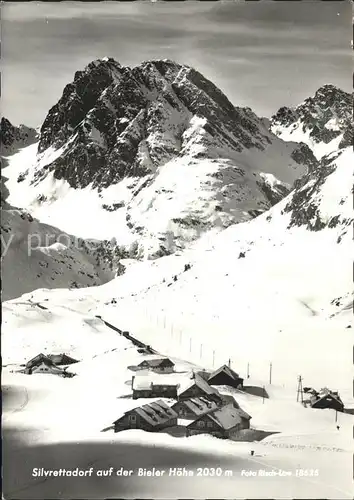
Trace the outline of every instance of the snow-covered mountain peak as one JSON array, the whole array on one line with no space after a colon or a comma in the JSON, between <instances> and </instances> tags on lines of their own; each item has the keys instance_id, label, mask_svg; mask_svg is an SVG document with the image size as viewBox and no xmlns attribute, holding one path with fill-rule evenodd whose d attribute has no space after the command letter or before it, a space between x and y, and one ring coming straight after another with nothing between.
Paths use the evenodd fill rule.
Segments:
<instances>
[{"instance_id":1,"label":"snow-covered mountain peak","mask_svg":"<svg viewBox=\"0 0 354 500\"><path fill-rule=\"evenodd\" d=\"M227 98L215 85L194 69L169 60L158 60L146 61L133 68L123 67L111 58L91 62L83 71L76 72L73 82L67 85L60 100L49 112L42 126L38 152L42 153L50 147L55 148L64 147L63 153L46 169L54 171L56 178L65 178L73 188L84 187L93 182L94 187L107 187L127 176L143 176L154 171L168 161L184 153L183 134L188 130L192 116L206 119L199 132L205 138L195 137L198 153L203 154L198 146L203 142L206 156L219 157L220 151L211 151L210 146L221 148L231 157L245 149L257 149L263 152L275 138L270 137L261 120L248 109L235 108Z\"/></svg>"},{"instance_id":2,"label":"snow-covered mountain peak","mask_svg":"<svg viewBox=\"0 0 354 500\"><path fill-rule=\"evenodd\" d=\"M82 237L121 238L123 233L129 233L129 243L138 238L142 256L158 256L184 247L207 231L250 219L268 209L288 192L296 179L305 174L317 162L311 151L305 144L286 143L269 131L265 121L248 108L235 107L218 87L193 68L168 60L145 61L134 67L124 67L110 58L91 62L83 71L76 72L74 80L65 87L62 96L49 112L42 126L37 157L27 170L22 166L18 181L34 195L30 205L38 217L48 217L59 202L72 212L64 200L70 190L70 203L88 191L100 213L95 215L104 234L82 233L82 222L78 220L73 228L73 217L47 221ZM108 224L106 207L115 207L111 211ZM112 216L120 221L112 226ZM13 204L19 206L21 202L17 197ZM10 191L14 193L17 189L16 183Z\"/></svg>"},{"instance_id":3,"label":"snow-covered mountain peak","mask_svg":"<svg viewBox=\"0 0 354 500\"><path fill-rule=\"evenodd\" d=\"M353 109L353 95L348 93L332 85L324 85L317 90L314 96L306 99L299 105L293 108L283 107L271 118L271 131L285 140L303 142L309 145L319 159L323 156L337 150L351 145L353 133L352 117Z\"/></svg>"}]
</instances>

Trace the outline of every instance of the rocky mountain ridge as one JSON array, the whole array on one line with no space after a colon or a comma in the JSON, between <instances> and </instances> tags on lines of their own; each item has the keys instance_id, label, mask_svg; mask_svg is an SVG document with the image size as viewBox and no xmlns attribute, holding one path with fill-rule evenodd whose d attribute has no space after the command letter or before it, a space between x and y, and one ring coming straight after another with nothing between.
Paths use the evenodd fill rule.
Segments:
<instances>
[{"instance_id":1,"label":"rocky mountain ridge","mask_svg":"<svg viewBox=\"0 0 354 500\"><path fill-rule=\"evenodd\" d=\"M144 62L133 68L123 66L109 57L92 62L82 71L76 72L73 82L66 86L60 99L50 110L41 128L36 162L18 176L17 180L38 193L32 207L49 211L59 195L54 192L47 193L47 183L54 187L58 181L78 193L88 189L101 199L101 209L125 218L125 229L141 242L141 255L158 256L184 247L207 231L224 228L231 224L248 220L267 210L289 192L294 181L318 164L308 145L282 141L268 129L266 122L253 113L251 109L235 107L215 85L194 69L168 60L156 60ZM58 225L65 227L64 219Z\"/></svg>"},{"instance_id":2,"label":"rocky mountain ridge","mask_svg":"<svg viewBox=\"0 0 354 500\"><path fill-rule=\"evenodd\" d=\"M71 277L70 265L64 273L60 267L48 279L39 271L36 279L28 278L38 286L67 286L72 281L81 286L96 285L113 276L112 272L123 272L121 258L156 258L175 253L191 246L205 235L252 219L263 213L271 220L268 210L282 200L280 217L285 217L280 227L291 230L300 226L311 232L337 227L339 244L353 219L348 208L350 193L343 189L343 179L349 179L347 166L351 153L344 141L350 131L348 95L330 86L321 89L292 112L281 110L270 121L256 116L249 108L235 108L218 88L193 69L168 61L150 61L133 68L126 68L111 59L91 62L84 71L77 72L73 82L65 87L62 98L49 112L42 126L39 142L14 155L1 186L9 223L3 227L4 235L26 234L36 226L39 234L80 234L82 225L88 221L89 235L78 239L85 242L95 240L107 258L105 264L90 262L83 272L92 276L78 280ZM308 132L313 125L314 108L320 117L318 127L328 129L328 121L333 125L335 136L329 143L330 149L316 158L309 149L315 145ZM54 243L38 251L58 259L58 266L67 265L66 254L72 251ZM291 133L291 142L286 142L269 131L269 127L287 141L296 115L297 135ZM108 237L92 235L90 231L106 227ZM78 270L87 259L85 252L76 255ZM316 147L325 145L320 138L328 136L320 131L316 136ZM328 197L328 186L338 185L338 194ZM129 231L128 244L123 243L122 234ZM326 199L337 200L327 211ZM25 251L23 237L16 250ZM77 225L66 227L75 218ZM333 108L339 117L335 123ZM46 220L49 225L37 226ZM64 233L55 228L62 226Z\"/></svg>"},{"instance_id":3,"label":"rocky mountain ridge","mask_svg":"<svg viewBox=\"0 0 354 500\"><path fill-rule=\"evenodd\" d=\"M49 169L57 179L65 178L73 188L83 188L90 184L95 188L106 188L127 176L141 177L155 172L157 168L175 158L189 155L195 158L218 158L221 149L228 151L230 157L246 148L255 148L263 152L270 143L271 139L261 120L248 108L236 108L216 86L192 68L167 60L147 61L133 68L122 66L111 58L91 62L83 71L76 72L73 82L67 85L60 100L49 112L41 128L38 152L42 153L50 147L55 149L64 148L62 152L53 162L37 173L36 179L44 177ZM191 126L191 121L195 116L201 119L198 128ZM311 151L306 151L311 162Z\"/></svg>"},{"instance_id":4,"label":"rocky mountain ridge","mask_svg":"<svg viewBox=\"0 0 354 500\"><path fill-rule=\"evenodd\" d=\"M38 135L35 129L22 124L18 126L14 126L6 117L2 117L0 124L0 152L1 156L10 155L16 152L19 148L28 146L33 143L38 139Z\"/></svg>"},{"instance_id":5,"label":"rocky mountain ridge","mask_svg":"<svg viewBox=\"0 0 354 500\"><path fill-rule=\"evenodd\" d=\"M333 85L324 85L317 90L314 96L306 99L299 105L292 108L286 107L280 108L276 114L271 118L271 130L277 135L285 140L300 140L306 143L313 149L318 158L335 150L342 149L351 145L353 141L353 95L343 91Z\"/></svg>"}]
</instances>

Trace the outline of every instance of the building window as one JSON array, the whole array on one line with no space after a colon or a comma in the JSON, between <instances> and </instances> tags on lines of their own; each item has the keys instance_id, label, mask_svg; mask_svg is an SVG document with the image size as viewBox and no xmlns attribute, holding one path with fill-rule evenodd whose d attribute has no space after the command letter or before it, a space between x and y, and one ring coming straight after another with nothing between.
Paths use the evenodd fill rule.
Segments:
<instances>
[{"instance_id":1,"label":"building window","mask_svg":"<svg viewBox=\"0 0 354 500\"><path fill-rule=\"evenodd\" d=\"M207 426L208 428L212 428L213 427L213 423L211 421L207 421Z\"/></svg>"},{"instance_id":2,"label":"building window","mask_svg":"<svg viewBox=\"0 0 354 500\"><path fill-rule=\"evenodd\" d=\"M203 420L199 420L197 423L198 427L203 428L205 424Z\"/></svg>"},{"instance_id":3,"label":"building window","mask_svg":"<svg viewBox=\"0 0 354 500\"><path fill-rule=\"evenodd\" d=\"M134 422L136 422L136 416L135 414L131 414L129 417L129 421L133 423Z\"/></svg>"}]
</instances>

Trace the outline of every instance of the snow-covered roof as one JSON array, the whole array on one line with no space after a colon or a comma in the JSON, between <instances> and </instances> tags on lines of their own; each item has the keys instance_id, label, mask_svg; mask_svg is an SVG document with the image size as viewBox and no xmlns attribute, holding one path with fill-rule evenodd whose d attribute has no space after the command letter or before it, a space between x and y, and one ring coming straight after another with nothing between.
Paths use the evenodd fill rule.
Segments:
<instances>
[{"instance_id":1,"label":"snow-covered roof","mask_svg":"<svg viewBox=\"0 0 354 500\"><path fill-rule=\"evenodd\" d=\"M151 390L152 388L152 381L147 377L135 377L134 379L133 377L132 388L134 390Z\"/></svg>"},{"instance_id":2,"label":"snow-covered roof","mask_svg":"<svg viewBox=\"0 0 354 500\"><path fill-rule=\"evenodd\" d=\"M187 384L183 386L181 386L179 391L179 395L183 394L185 391L189 389L195 385L202 391L206 394L217 394L219 395L218 391L210 386L207 381L206 381L201 377L197 374L194 374L194 377L188 380Z\"/></svg>"},{"instance_id":3,"label":"snow-covered roof","mask_svg":"<svg viewBox=\"0 0 354 500\"><path fill-rule=\"evenodd\" d=\"M54 362L47 356L42 353L39 354L31 359L26 363L26 367L29 368L35 366L37 366L44 362L45 363L50 366L54 365Z\"/></svg>"},{"instance_id":4,"label":"snow-covered roof","mask_svg":"<svg viewBox=\"0 0 354 500\"><path fill-rule=\"evenodd\" d=\"M241 408L239 407L240 408L236 408L238 413L242 419L243 418L249 420L252 418L250 415Z\"/></svg>"},{"instance_id":5,"label":"snow-covered roof","mask_svg":"<svg viewBox=\"0 0 354 500\"><path fill-rule=\"evenodd\" d=\"M164 376L153 377L140 375L142 376L137 376L133 377L132 386L132 390L148 390L152 389L157 386L174 387L180 386L175 380L170 377Z\"/></svg>"},{"instance_id":6,"label":"snow-covered roof","mask_svg":"<svg viewBox=\"0 0 354 500\"><path fill-rule=\"evenodd\" d=\"M175 364L168 358L158 358L154 359L146 359L141 362L138 366L147 365L153 367L157 367L161 365L168 365L172 366Z\"/></svg>"},{"instance_id":7,"label":"snow-covered roof","mask_svg":"<svg viewBox=\"0 0 354 500\"><path fill-rule=\"evenodd\" d=\"M332 392L328 389L324 390L321 390L318 396L315 395L311 396L310 400L312 405L316 404L318 402L327 398L331 398L331 399L335 400L341 404L343 404L343 403L338 393L334 393Z\"/></svg>"},{"instance_id":8,"label":"snow-covered roof","mask_svg":"<svg viewBox=\"0 0 354 500\"><path fill-rule=\"evenodd\" d=\"M232 405L227 405L207 415L218 425L218 426L225 430L228 430L234 427L242 421L242 416L239 409L237 409Z\"/></svg>"},{"instance_id":9,"label":"snow-covered roof","mask_svg":"<svg viewBox=\"0 0 354 500\"><path fill-rule=\"evenodd\" d=\"M65 364L69 364L78 362L77 360L71 357L64 353L59 353L61 354L52 354L48 355L48 358L52 360L54 363L59 364L57 363Z\"/></svg>"},{"instance_id":10,"label":"snow-covered roof","mask_svg":"<svg viewBox=\"0 0 354 500\"><path fill-rule=\"evenodd\" d=\"M227 404L232 404L237 408L239 408L239 405L235 399L231 394L223 394L220 390L220 395L222 400Z\"/></svg>"},{"instance_id":11,"label":"snow-covered roof","mask_svg":"<svg viewBox=\"0 0 354 500\"><path fill-rule=\"evenodd\" d=\"M129 411L125 415L132 412L135 412L147 422L151 425L155 426L166 422L172 419L177 418L177 413L171 408L162 400L158 400L158 401L141 406Z\"/></svg>"},{"instance_id":12,"label":"snow-covered roof","mask_svg":"<svg viewBox=\"0 0 354 500\"><path fill-rule=\"evenodd\" d=\"M212 379L214 377L220 373L222 372L229 376L231 378L236 381L240 378L238 374L232 370L229 366L225 365L223 365L213 372L210 375L208 380Z\"/></svg>"},{"instance_id":13,"label":"snow-covered roof","mask_svg":"<svg viewBox=\"0 0 354 500\"><path fill-rule=\"evenodd\" d=\"M195 413L195 415L199 416L211 411L215 410L218 407L216 402L203 397L198 397L200 398L193 398L183 401L183 404L189 409Z\"/></svg>"}]
</instances>

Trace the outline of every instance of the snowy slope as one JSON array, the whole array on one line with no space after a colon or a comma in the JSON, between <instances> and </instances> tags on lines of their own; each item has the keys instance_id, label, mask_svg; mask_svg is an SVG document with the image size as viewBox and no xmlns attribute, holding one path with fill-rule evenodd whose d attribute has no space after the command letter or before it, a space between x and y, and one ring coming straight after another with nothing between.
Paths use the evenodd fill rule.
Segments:
<instances>
[{"instance_id":1,"label":"snowy slope","mask_svg":"<svg viewBox=\"0 0 354 500\"><path fill-rule=\"evenodd\" d=\"M172 456L180 456L178 466L221 466L234 471L231 479L185 481L168 478L155 483L149 478L144 482L123 483L131 498L172 496L204 498L206 489L212 497L235 498L235 491L243 498L352 498L352 415L305 408L296 401L297 377L302 374L304 385L337 389L346 407L353 407L352 322L352 197L350 180L353 174L352 149L348 148L323 159L320 167L308 173L282 201L255 219L204 235L187 251L146 262L129 261L125 274L101 286L68 291L41 289L3 304L3 388L18 395L5 408L3 420L5 431L16 428L22 439L17 472L7 489L15 494L22 486L35 497L38 483L30 483L26 474L21 474L22 462L50 468L60 466L109 468L118 464L130 469L132 461L146 467L157 464L167 467ZM170 375L183 383L192 364L210 369L228 361L250 386L265 386L269 399L226 389L252 417L251 426L258 430L275 433L258 443L229 442L199 435L188 439L133 430L116 434L99 432L135 405L146 402L128 400L132 372L126 367L140 363L142 357L132 345L104 324L97 315L122 329L129 329L135 336L176 361L178 374ZM64 352L80 360L69 368L78 375L71 379L61 379L47 375L28 376L11 373L18 365L39 352ZM116 496L123 482L107 478L96 487L94 482L80 483L80 491L73 489L72 483L60 478L60 483L49 480L42 486L50 499L59 486L72 498L97 495ZM290 479L242 478L242 470L293 471ZM316 477L296 477L296 469L318 471ZM270 362L272 366L271 385L269 378Z\"/></svg>"},{"instance_id":2,"label":"snowy slope","mask_svg":"<svg viewBox=\"0 0 354 500\"><path fill-rule=\"evenodd\" d=\"M267 380L270 361L282 383L293 384L298 374L302 373L308 385L333 384L347 397L351 398L351 328L352 286L350 270L352 255L351 231L352 213L350 178L353 172L351 149L347 148L330 162L327 157L324 171L320 170L315 190L313 178L298 187L283 200L266 213L248 222L232 226L221 232L201 239L194 247L180 255L169 256L128 266L125 274L100 287L70 292L64 291L38 291L34 293L35 300L48 300L54 304L70 304L71 308L102 315L105 319L135 332L150 344L156 343L167 352L194 361L202 359L204 365L211 366L214 358L215 363L227 362L230 357L243 375L248 361L259 379ZM338 366L337 357L349 361ZM320 348L321 356L314 355Z\"/></svg>"},{"instance_id":3,"label":"snowy slope","mask_svg":"<svg viewBox=\"0 0 354 500\"><path fill-rule=\"evenodd\" d=\"M21 437L21 454L17 458L17 477L11 480L9 468L5 469L6 490L14 493L21 487L34 496L38 485L32 483L22 462L48 469L61 467L85 469L93 465L96 469L123 466L129 469L130 457L142 467L151 467L151 463L169 468L170 458L182 454L183 460L179 466L223 467L233 471L232 478L208 482L208 489L216 499L221 490L224 498L234 498L235 490L249 493L252 483L252 497L277 496L276 491L289 492L282 497L317 498L324 495L328 498L351 498L352 415L336 414L332 411L305 409L296 400L296 386L285 378L278 359L274 358L275 380L270 386L263 377L247 379L250 385L264 385L271 399L265 399L230 389L222 392L231 393L237 401L252 417L251 426L256 429L275 433L259 443L227 442L203 435L190 438L177 438L161 433L145 433L134 429L116 434L100 431L133 407L149 401L145 400L134 401L128 398L132 372L126 367L137 364L144 358L130 342L105 326L89 309L95 306L99 293L93 289L77 290L71 292L42 290L35 293L35 299L47 309L40 308L28 296L4 303L3 340L3 375L2 379L4 399L3 430L5 437L15 428ZM64 379L49 375L24 375L10 372L39 352L50 353L64 351L80 361L68 369L77 375L71 379ZM260 470L279 470L294 471L301 468L321 471L315 480L294 478L276 490L271 480L242 482L241 469ZM167 478L166 484L159 481L154 497L170 498L164 491L169 487L182 498L190 493L193 498L201 498L206 486L206 479L185 483L180 478L175 484L173 478ZM60 483L70 498L82 497L91 498L94 484L75 483L78 488L62 479ZM177 373L163 376L182 383L189 377L190 364L174 358ZM134 475L135 497L151 491L151 480L146 484L137 483ZM150 332L155 347L161 344L161 331L153 327ZM44 486L50 498L56 486L50 479ZM121 326L124 317L116 311L111 320ZM120 491L119 483L111 486L109 497ZM338 382L338 372L330 371L331 384ZM100 486L105 492L111 483L107 479ZM196 363L202 366L209 362L205 357ZM191 461L191 451L199 454ZM186 346L181 354L189 356ZM250 450L255 450L254 458L250 458ZM305 361L313 366L313 358ZM117 455L117 449L127 451ZM57 451L53 453L53 444Z\"/></svg>"},{"instance_id":4,"label":"snowy slope","mask_svg":"<svg viewBox=\"0 0 354 500\"><path fill-rule=\"evenodd\" d=\"M111 279L123 269L119 263L121 257L128 256L113 242L94 240L84 240L68 234L55 227L44 224L35 219L26 211L12 207L6 203L2 208L1 231L2 235L1 244L2 300L7 300L39 288L61 288L84 287L100 285Z\"/></svg>"},{"instance_id":5,"label":"snowy slope","mask_svg":"<svg viewBox=\"0 0 354 500\"><path fill-rule=\"evenodd\" d=\"M291 383L301 372L309 384L322 383L334 384L351 397L350 362L352 338L351 329L352 285L350 271L352 250L350 229L352 220L351 191L349 178L352 174L351 150L347 148L334 162L333 171L327 175L316 191L311 193L311 204L315 204L323 225L319 227L311 227L311 220L300 219L301 209L306 213L307 200L292 208L293 199L312 185L313 180L296 190L268 212L249 222L230 227L218 235L203 239L189 252L131 266L124 275L95 290L78 292L82 301L88 300L90 310L112 321L118 318L124 328L132 328L148 342L158 341L170 354L176 352L192 360L199 359L201 343L203 363L211 365L214 351L217 360L224 362L230 357L245 371L246 363L250 362L260 377L268 377L269 361L273 361L282 380ZM52 294L53 301L67 301L65 292ZM349 364L337 365L337 357L332 357L333 350ZM313 357L317 349L321 352L321 357ZM111 305L113 297L118 303Z\"/></svg>"},{"instance_id":6,"label":"snowy slope","mask_svg":"<svg viewBox=\"0 0 354 500\"><path fill-rule=\"evenodd\" d=\"M268 209L290 191L293 182L318 164L305 144L286 143L269 131L264 120L256 116L249 108L235 108L222 92L195 70L167 60L146 62L134 68L123 67L112 59L103 59L89 64L84 70L75 74L74 81L66 86L60 100L49 112L42 126L38 149L33 147L16 156L4 174L9 178L10 202L25 207L39 219L84 237L117 238L120 244L138 243L138 255L142 257L159 257L185 247L212 229L221 230L231 224L248 220ZM88 215L82 223L81 211ZM75 204L80 206L80 213L73 209ZM95 224L85 223L89 217Z\"/></svg>"}]
</instances>

